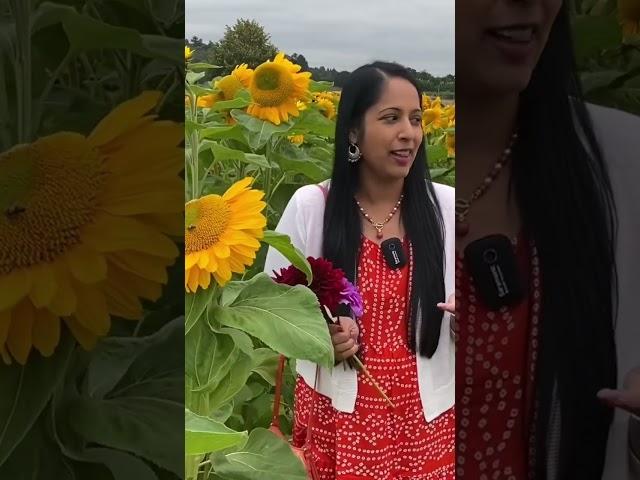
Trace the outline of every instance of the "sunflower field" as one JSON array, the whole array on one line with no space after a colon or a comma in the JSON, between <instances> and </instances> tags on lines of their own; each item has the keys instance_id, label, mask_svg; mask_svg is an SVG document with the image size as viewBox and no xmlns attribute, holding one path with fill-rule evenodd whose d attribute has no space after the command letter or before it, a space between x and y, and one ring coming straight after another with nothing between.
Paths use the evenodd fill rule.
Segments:
<instances>
[{"instance_id":1,"label":"sunflower field","mask_svg":"<svg viewBox=\"0 0 640 480\"><path fill-rule=\"evenodd\" d=\"M284 433L290 433L296 359L307 359L329 368L335 362L328 330L314 294L307 287L276 284L263 270L267 247L274 247L311 279L311 269L303 254L293 247L288 236L273 232L285 207L297 187L330 178L332 168L335 122L340 95L329 83L315 81L281 53L253 70L241 63L229 75L204 81L205 72L217 66L190 62L192 52L185 47L186 74L185 95L186 204L185 209L185 351L185 420L186 478L191 480L209 478L306 479L305 469L283 440L268 429L273 405L276 368L280 353L287 357L280 422ZM455 107L424 95L423 123L432 177L444 183L454 184Z\"/></svg>"}]
</instances>

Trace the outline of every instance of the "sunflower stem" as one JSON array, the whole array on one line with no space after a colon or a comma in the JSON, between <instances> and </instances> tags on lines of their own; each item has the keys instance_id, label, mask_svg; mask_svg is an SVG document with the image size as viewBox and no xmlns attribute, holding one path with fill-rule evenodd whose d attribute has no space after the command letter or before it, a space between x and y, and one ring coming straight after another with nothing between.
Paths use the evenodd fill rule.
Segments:
<instances>
[{"instance_id":1,"label":"sunflower stem","mask_svg":"<svg viewBox=\"0 0 640 480\"><path fill-rule=\"evenodd\" d=\"M31 0L11 0L11 6L15 17L16 37L16 69L15 69L17 97L17 119L18 143L28 143L31 139L31 107L32 86L31 69L31 25L30 21L31 7Z\"/></svg>"}]
</instances>

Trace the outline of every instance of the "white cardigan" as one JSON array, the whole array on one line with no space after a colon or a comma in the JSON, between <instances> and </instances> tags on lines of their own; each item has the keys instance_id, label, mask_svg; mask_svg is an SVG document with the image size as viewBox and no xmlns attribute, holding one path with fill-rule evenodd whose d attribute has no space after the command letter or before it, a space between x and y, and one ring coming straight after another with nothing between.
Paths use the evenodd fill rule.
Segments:
<instances>
[{"instance_id":1,"label":"white cardigan","mask_svg":"<svg viewBox=\"0 0 640 480\"><path fill-rule=\"evenodd\" d=\"M615 331L618 366L618 382L621 386L624 375L630 370L640 365L640 318L638 303L640 292L640 190L638 186L640 179L640 117L617 110L593 105L588 105L596 136L609 171L618 215L618 230L616 250L616 259L618 271L618 292L619 306ZM631 462L628 453L628 443L627 434L629 414L616 408L615 417L610 431L603 480L623 480L640 479L640 464Z\"/></svg>"},{"instance_id":2,"label":"white cardigan","mask_svg":"<svg viewBox=\"0 0 640 480\"><path fill-rule=\"evenodd\" d=\"M417 371L420 395L426 420L431 421L452 407L455 401L455 348L450 333L450 317L448 313L443 317L438 348L430 360L421 356L417 356ZM306 185L296 191L285 209L276 230L290 236L293 244L307 256L316 258L321 256L323 239L323 221L325 202L322 190L316 185ZM350 413L354 412L357 393L357 375L355 370L345 369L341 366L331 369L321 368L317 390L332 400L332 404L337 410ZM446 294L443 303L454 291L455 247L454 218L455 190L451 187L434 183L434 188L441 207L445 228L445 244L444 261ZM290 264L277 250L270 248L267 255L264 271L270 274ZM309 386L313 386L315 380L316 364L300 359L297 363L297 371Z\"/></svg>"}]
</instances>

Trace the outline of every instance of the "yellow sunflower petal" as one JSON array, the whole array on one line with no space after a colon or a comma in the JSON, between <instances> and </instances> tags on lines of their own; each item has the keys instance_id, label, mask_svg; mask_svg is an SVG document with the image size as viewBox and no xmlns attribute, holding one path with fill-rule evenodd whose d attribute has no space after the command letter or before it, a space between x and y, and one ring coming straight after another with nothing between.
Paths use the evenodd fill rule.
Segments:
<instances>
[{"instance_id":1,"label":"yellow sunflower petal","mask_svg":"<svg viewBox=\"0 0 640 480\"><path fill-rule=\"evenodd\" d=\"M21 269L6 275L0 277L0 310L3 310L13 306L29 293L31 286L31 276L29 271L25 269Z\"/></svg>"},{"instance_id":2,"label":"yellow sunflower petal","mask_svg":"<svg viewBox=\"0 0 640 480\"><path fill-rule=\"evenodd\" d=\"M93 333L84 327L76 319L69 317L64 319L66 324L71 331L73 335L80 345L86 350L92 350L95 346L97 342L97 336Z\"/></svg>"},{"instance_id":3,"label":"yellow sunflower petal","mask_svg":"<svg viewBox=\"0 0 640 480\"><path fill-rule=\"evenodd\" d=\"M92 286L78 285L78 298L77 305L74 316L83 327L98 336L104 336L109 332L111 324L110 318L105 297L100 290Z\"/></svg>"},{"instance_id":4,"label":"yellow sunflower petal","mask_svg":"<svg viewBox=\"0 0 640 480\"><path fill-rule=\"evenodd\" d=\"M225 201L229 201L241 193L247 190L250 186L254 179L251 177L246 177L234 183L222 196Z\"/></svg>"},{"instance_id":5,"label":"yellow sunflower petal","mask_svg":"<svg viewBox=\"0 0 640 480\"><path fill-rule=\"evenodd\" d=\"M60 339L60 319L45 309L35 310L35 312L32 336L33 341L33 345L43 356L47 357L53 354Z\"/></svg>"},{"instance_id":6,"label":"yellow sunflower petal","mask_svg":"<svg viewBox=\"0 0 640 480\"><path fill-rule=\"evenodd\" d=\"M138 320L142 317L143 313L142 305L135 293L131 292L126 284L122 285L117 279L110 279L104 287L104 292L109 312L113 315L126 319L133 320Z\"/></svg>"},{"instance_id":7,"label":"yellow sunflower petal","mask_svg":"<svg viewBox=\"0 0 640 480\"><path fill-rule=\"evenodd\" d=\"M109 260L123 270L142 277L162 284L166 284L168 280L168 276L166 268L163 262L157 257L152 256L129 251L122 251L113 253L109 255Z\"/></svg>"},{"instance_id":8,"label":"yellow sunflower petal","mask_svg":"<svg viewBox=\"0 0 640 480\"><path fill-rule=\"evenodd\" d=\"M198 266L200 269L204 269L209 263L209 256L206 251L204 251L199 254L200 256L198 260Z\"/></svg>"},{"instance_id":9,"label":"yellow sunflower petal","mask_svg":"<svg viewBox=\"0 0 640 480\"><path fill-rule=\"evenodd\" d=\"M222 243L218 243L214 245L213 244L212 249L213 253L219 258L217 259L225 259L229 257L231 252L228 246Z\"/></svg>"},{"instance_id":10,"label":"yellow sunflower petal","mask_svg":"<svg viewBox=\"0 0 640 480\"><path fill-rule=\"evenodd\" d=\"M32 287L30 293L30 298L36 308L43 308L51 302L55 294L57 286L53 269L48 265L40 265L32 269Z\"/></svg>"},{"instance_id":11,"label":"yellow sunflower petal","mask_svg":"<svg viewBox=\"0 0 640 480\"><path fill-rule=\"evenodd\" d=\"M6 310L4 311L0 311L0 346L4 345L6 341L8 334L10 326L11 320L11 310Z\"/></svg>"},{"instance_id":12,"label":"yellow sunflower petal","mask_svg":"<svg viewBox=\"0 0 640 480\"><path fill-rule=\"evenodd\" d=\"M78 245L69 251L65 258L70 271L74 277L82 283L91 284L96 283L105 279L107 275L107 263L103 255L97 253L84 245Z\"/></svg>"},{"instance_id":13,"label":"yellow sunflower petal","mask_svg":"<svg viewBox=\"0 0 640 480\"><path fill-rule=\"evenodd\" d=\"M201 288L206 289L209 287L211 279L211 275L208 271L204 270L200 270L199 280L198 283Z\"/></svg>"},{"instance_id":14,"label":"yellow sunflower petal","mask_svg":"<svg viewBox=\"0 0 640 480\"><path fill-rule=\"evenodd\" d=\"M191 292L195 292L198 286L199 276L200 271L198 267L194 266L189 270L188 275L188 282L187 280L188 287Z\"/></svg>"},{"instance_id":15,"label":"yellow sunflower petal","mask_svg":"<svg viewBox=\"0 0 640 480\"><path fill-rule=\"evenodd\" d=\"M110 252L122 250L136 250L161 257L172 258L177 257L179 253L175 244L166 236L132 218L125 218L103 213L94 223L85 229L83 236L86 242L99 252Z\"/></svg>"},{"instance_id":16,"label":"yellow sunflower petal","mask_svg":"<svg viewBox=\"0 0 640 480\"><path fill-rule=\"evenodd\" d=\"M24 301L15 309L10 327L6 344L9 352L21 365L25 365L32 347L32 331L34 319L34 314L33 309L28 302Z\"/></svg>"},{"instance_id":17,"label":"yellow sunflower petal","mask_svg":"<svg viewBox=\"0 0 640 480\"><path fill-rule=\"evenodd\" d=\"M103 119L95 128L88 138L92 145L102 145L107 143L128 130L139 119L157 105L161 97L161 92L153 91L147 91L132 99L122 103Z\"/></svg>"},{"instance_id":18,"label":"yellow sunflower petal","mask_svg":"<svg viewBox=\"0 0 640 480\"><path fill-rule=\"evenodd\" d=\"M55 314L59 316L64 316L71 315L75 309L77 301L77 297L74 289L72 283L71 275L66 266L60 263L55 263L53 266L55 277L56 287L56 291L49 305L49 309Z\"/></svg>"}]
</instances>

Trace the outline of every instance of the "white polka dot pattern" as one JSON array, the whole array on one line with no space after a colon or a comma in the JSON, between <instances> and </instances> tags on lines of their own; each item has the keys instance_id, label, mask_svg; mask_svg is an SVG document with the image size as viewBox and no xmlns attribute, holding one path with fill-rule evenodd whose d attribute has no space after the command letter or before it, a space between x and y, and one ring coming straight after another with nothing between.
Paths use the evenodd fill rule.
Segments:
<instances>
[{"instance_id":1,"label":"white polka dot pattern","mask_svg":"<svg viewBox=\"0 0 640 480\"><path fill-rule=\"evenodd\" d=\"M354 413L339 412L333 409L328 398L317 394L312 425L312 454L322 479L359 480L417 480L454 479L455 414L453 408L427 424L425 419L417 383L416 359L407 346L407 294L410 274L408 265L398 270L391 270L386 264L379 246L368 239L363 239L362 250L359 264L358 285L363 296L364 314L360 321L360 355L369 371L397 407L392 410L362 373L358 374L358 394ZM301 445L304 441L313 390L299 377L296 386L294 444Z\"/></svg>"},{"instance_id":2,"label":"white polka dot pattern","mask_svg":"<svg viewBox=\"0 0 640 480\"><path fill-rule=\"evenodd\" d=\"M456 478L478 480L501 479L523 480L529 477L531 468L529 460L533 455L531 440L531 430L533 426L533 392L538 336L538 319L540 311L540 276L536 249L533 243L522 242L515 246L521 271L526 272L529 282L528 296L517 305L492 312L483 304L476 291L472 278L465 268L463 254L458 255L456 273L456 299L459 327L456 370L457 432Z\"/></svg>"}]
</instances>

